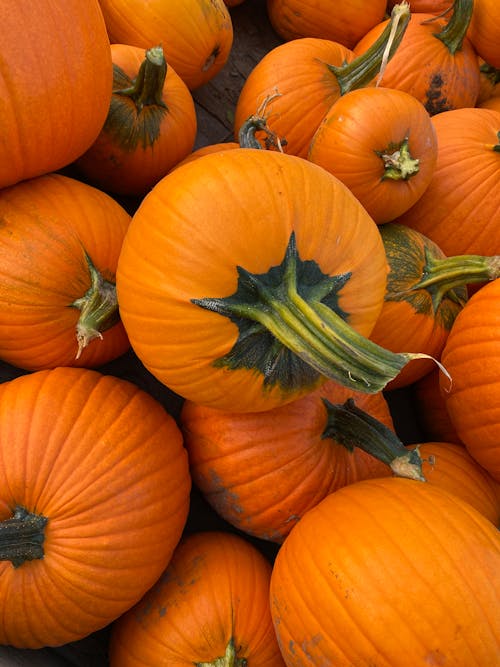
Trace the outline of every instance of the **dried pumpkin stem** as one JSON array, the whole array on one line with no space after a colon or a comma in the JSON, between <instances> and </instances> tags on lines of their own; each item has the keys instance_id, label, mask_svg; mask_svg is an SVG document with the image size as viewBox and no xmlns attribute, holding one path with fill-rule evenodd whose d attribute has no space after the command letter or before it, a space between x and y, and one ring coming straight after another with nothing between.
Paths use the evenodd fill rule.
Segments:
<instances>
[{"instance_id":1,"label":"dried pumpkin stem","mask_svg":"<svg viewBox=\"0 0 500 667\"><path fill-rule=\"evenodd\" d=\"M355 405L354 399L350 398L343 404L333 404L323 397L323 402L327 411L327 422L322 437L331 438L344 446L351 452L357 447L389 466L395 475L421 481L425 481L422 469L422 461L418 449L408 450L394 432L385 425Z\"/></svg>"},{"instance_id":2,"label":"dried pumpkin stem","mask_svg":"<svg viewBox=\"0 0 500 667\"><path fill-rule=\"evenodd\" d=\"M237 657L237 650L236 650L233 638L231 638L226 648L224 656L216 658L212 661L204 662L196 662L195 667L247 667L247 659Z\"/></svg>"},{"instance_id":3,"label":"dried pumpkin stem","mask_svg":"<svg viewBox=\"0 0 500 667\"><path fill-rule=\"evenodd\" d=\"M410 11L408 2L403 2L394 6L389 22L379 37L364 53L353 59L350 63L340 66L327 65L328 69L335 75L342 95L352 90L368 85L378 75L395 53L402 39L410 20Z\"/></svg>"},{"instance_id":4,"label":"dried pumpkin stem","mask_svg":"<svg viewBox=\"0 0 500 667\"><path fill-rule=\"evenodd\" d=\"M16 506L12 517L0 522L0 561L10 561L14 567L18 567L27 561L44 558L43 544L45 537L45 529L48 519L43 516L32 513L20 506Z\"/></svg>"},{"instance_id":5,"label":"dried pumpkin stem","mask_svg":"<svg viewBox=\"0 0 500 667\"><path fill-rule=\"evenodd\" d=\"M71 306L81 311L76 327L77 352L76 359L80 357L83 350L91 341L97 338L103 339L102 333L116 324L119 320L119 315L115 284L104 279L94 265L89 256L85 254L91 281L91 285L84 296L74 301Z\"/></svg>"},{"instance_id":6,"label":"dried pumpkin stem","mask_svg":"<svg viewBox=\"0 0 500 667\"><path fill-rule=\"evenodd\" d=\"M405 137L399 145L390 147L385 151L376 153L382 159L384 167L384 173L381 180L407 180L419 171L419 158L413 158L410 152L408 143L409 138Z\"/></svg>"}]
</instances>

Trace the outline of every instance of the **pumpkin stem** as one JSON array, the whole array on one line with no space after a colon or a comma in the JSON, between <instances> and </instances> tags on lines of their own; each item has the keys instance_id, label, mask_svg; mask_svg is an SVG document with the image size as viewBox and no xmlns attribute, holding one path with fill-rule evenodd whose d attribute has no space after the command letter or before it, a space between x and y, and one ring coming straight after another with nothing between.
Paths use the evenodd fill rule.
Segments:
<instances>
[{"instance_id":1,"label":"pumpkin stem","mask_svg":"<svg viewBox=\"0 0 500 667\"><path fill-rule=\"evenodd\" d=\"M44 530L48 520L45 516L32 513L21 506L16 506L12 518L0 521L0 561L10 561L15 568L30 560L40 559L44 557L43 543L45 536Z\"/></svg>"},{"instance_id":2,"label":"pumpkin stem","mask_svg":"<svg viewBox=\"0 0 500 667\"><path fill-rule=\"evenodd\" d=\"M161 46L155 46L145 51L145 58L140 67L137 76L129 87L123 88L113 89L113 94L127 96L135 102L138 112L142 110L144 106L155 105L168 108L163 99L163 88L167 71L167 65L164 56L163 50Z\"/></svg>"},{"instance_id":3,"label":"pumpkin stem","mask_svg":"<svg viewBox=\"0 0 500 667\"><path fill-rule=\"evenodd\" d=\"M351 397L343 404L333 404L323 397L323 402L327 411L327 422L322 438L331 438L346 447L351 453L356 446L389 466L395 475L421 481L426 481L422 471L422 461L418 449L408 450L392 430L369 414L356 406L354 401Z\"/></svg>"},{"instance_id":4,"label":"pumpkin stem","mask_svg":"<svg viewBox=\"0 0 500 667\"><path fill-rule=\"evenodd\" d=\"M242 148L251 148L262 149L262 145L256 137L256 131L263 131L266 135L264 141L266 149L274 148L283 153L283 146L287 144L285 139L281 139L272 131L267 126L268 115L265 115L266 108L273 100L281 95L278 91L274 94L267 96L257 110L257 112L249 117L241 126L238 135L239 143Z\"/></svg>"},{"instance_id":5,"label":"pumpkin stem","mask_svg":"<svg viewBox=\"0 0 500 667\"><path fill-rule=\"evenodd\" d=\"M239 279L237 292L229 297L194 299L195 304L229 318L239 326L240 336L229 353L215 362L217 366L234 369L244 367L262 371L265 385L278 384L285 390L293 392L298 387L317 385L318 375L332 379L347 387L366 393L374 393L382 390L411 359L433 358L419 353L395 353L379 346L353 329L336 310L337 293L349 278L349 274L338 276L329 276L322 273L314 261L302 262L297 252L293 231L281 266L271 268L268 274L253 274L238 266ZM447 373L438 362L434 360L448 377Z\"/></svg>"},{"instance_id":6,"label":"pumpkin stem","mask_svg":"<svg viewBox=\"0 0 500 667\"><path fill-rule=\"evenodd\" d=\"M419 171L419 159L412 158L409 148L408 142L409 138L405 137L398 145L391 145L384 151L376 151L376 154L382 159L384 167L384 173L381 180L407 180Z\"/></svg>"},{"instance_id":7,"label":"pumpkin stem","mask_svg":"<svg viewBox=\"0 0 500 667\"><path fill-rule=\"evenodd\" d=\"M89 256L85 253L91 281L91 285L84 296L75 300L70 306L81 311L76 327L77 350L76 359L80 357L83 350L94 338L103 338L102 333L116 324L119 320L119 315L115 284L105 280L95 267Z\"/></svg>"},{"instance_id":8,"label":"pumpkin stem","mask_svg":"<svg viewBox=\"0 0 500 667\"><path fill-rule=\"evenodd\" d=\"M237 657L237 650L236 650L233 638L231 637L227 646L224 656L220 657L208 662L195 662L196 667L247 667L247 659Z\"/></svg>"},{"instance_id":9,"label":"pumpkin stem","mask_svg":"<svg viewBox=\"0 0 500 667\"><path fill-rule=\"evenodd\" d=\"M455 0L452 6L453 12L449 20L439 33L434 33L434 36L442 41L452 55L461 49L465 37L471 20L473 9L473 0Z\"/></svg>"},{"instance_id":10,"label":"pumpkin stem","mask_svg":"<svg viewBox=\"0 0 500 667\"><path fill-rule=\"evenodd\" d=\"M497 133L498 143L493 146L493 151L498 152L500 152L500 131L498 132Z\"/></svg>"},{"instance_id":11,"label":"pumpkin stem","mask_svg":"<svg viewBox=\"0 0 500 667\"><path fill-rule=\"evenodd\" d=\"M390 20L377 40L362 54L355 58L349 63L339 66L327 65L328 69L334 74L338 82L341 95L355 89L363 87L371 83L377 74L379 81L388 61L392 58L402 39L410 20L410 11L408 2L401 2L392 9Z\"/></svg>"}]
</instances>

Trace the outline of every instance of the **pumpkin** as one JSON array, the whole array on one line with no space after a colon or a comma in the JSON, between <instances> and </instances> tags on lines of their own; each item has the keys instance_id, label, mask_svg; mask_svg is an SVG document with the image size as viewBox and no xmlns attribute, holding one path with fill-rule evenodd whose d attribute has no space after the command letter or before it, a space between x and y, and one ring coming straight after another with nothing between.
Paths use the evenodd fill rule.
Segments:
<instances>
[{"instance_id":1,"label":"pumpkin","mask_svg":"<svg viewBox=\"0 0 500 667\"><path fill-rule=\"evenodd\" d=\"M304 37L315 37L339 42L348 48L353 48L365 33L374 26L383 20L386 8L386 0L375 0L367 4L362 0L345 0L336 7L334 12L328 0L309 3L305 3L298 0L267 0L266 4L268 17L275 31L286 41Z\"/></svg>"},{"instance_id":2,"label":"pumpkin","mask_svg":"<svg viewBox=\"0 0 500 667\"><path fill-rule=\"evenodd\" d=\"M480 92L476 102L476 106L481 106L491 98L500 96L500 69L491 66L478 56L478 58L480 73L480 84L481 82Z\"/></svg>"},{"instance_id":3,"label":"pumpkin","mask_svg":"<svg viewBox=\"0 0 500 667\"><path fill-rule=\"evenodd\" d=\"M442 382L441 387L451 421L459 437L470 453L491 475L496 481L500 481L500 419L496 391L499 386L500 368L500 315L498 309L498 300L500 296L500 280L496 280L481 287L469 300L455 320L442 353L442 360L453 380L451 386Z\"/></svg>"},{"instance_id":4,"label":"pumpkin","mask_svg":"<svg viewBox=\"0 0 500 667\"><path fill-rule=\"evenodd\" d=\"M435 167L438 149L434 127L424 106L410 94L394 89L379 87L366 87L343 94L330 108L313 137L308 152L308 159L326 169L348 186L378 224L391 221L406 211L418 200L430 183Z\"/></svg>"},{"instance_id":5,"label":"pumpkin","mask_svg":"<svg viewBox=\"0 0 500 667\"><path fill-rule=\"evenodd\" d=\"M98 0L69 0L63 4L38 0L29 0L23 3L4 3L2 10L2 35L0 41L1 60L0 67L0 125L2 129L2 141L0 147L0 188L64 167L81 155L95 140L105 120L111 95L111 54L105 26Z\"/></svg>"},{"instance_id":6,"label":"pumpkin","mask_svg":"<svg viewBox=\"0 0 500 667\"><path fill-rule=\"evenodd\" d=\"M378 227L353 195L340 181L320 167L296 156L250 148L239 148L202 156L170 172L146 195L133 218L122 247L117 272L117 291L121 317L136 355L155 377L183 398L221 409L241 412L267 410L300 397L330 377L353 389L375 394L415 355L387 353L367 340L382 306L386 280L386 258Z\"/></svg>"},{"instance_id":7,"label":"pumpkin","mask_svg":"<svg viewBox=\"0 0 500 667\"><path fill-rule=\"evenodd\" d=\"M408 448L413 449L417 448L422 461L422 472L426 482L444 489L466 501L492 522L495 526L500 527L500 486L491 477L472 457L464 446L455 442L426 441L417 445L413 445Z\"/></svg>"},{"instance_id":8,"label":"pumpkin","mask_svg":"<svg viewBox=\"0 0 500 667\"><path fill-rule=\"evenodd\" d=\"M352 392L332 381L327 381L322 387L291 403L258 413L238 413L219 410L185 401L182 407L180 421L189 460L192 479L211 507L230 524L251 535L280 544L303 514L328 494L345 485L365 478L391 475L391 470L388 465L358 447L347 447L336 439L338 406L353 396L357 405L391 429L393 425L387 402L381 393L370 395Z\"/></svg>"},{"instance_id":9,"label":"pumpkin","mask_svg":"<svg viewBox=\"0 0 500 667\"><path fill-rule=\"evenodd\" d=\"M500 55L498 46L500 41L500 6L496 0L474 0L474 6L469 28L468 36L476 51L488 64L496 68L500 68Z\"/></svg>"},{"instance_id":10,"label":"pumpkin","mask_svg":"<svg viewBox=\"0 0 500 667\"><path fill-rule=\"evenodd\" d=\"M459 255L447 258L439 247L427 237L413 229L401 224L389 223L379 227L390 268L383 307L370 337L377 344L396 352L408 349L423 352L438 360L456 316L468 299L467 285L480 284L500 276L500 256ZM408 386L436 368L431 360L411 362L386 386L389 390Z\"/></svg>"},{"instance_id":11,"label":"pumpkin","mask_svg":"<svg viewBox=\"0 0 500 667\"><path fill-rule=\"evenodd\" d=\"M283 663L272 624L269 600L271 565L255 546L240 536L218 531L208 531L186 535L178 545L166 570L157 582L135 607L121 617L113 626L110 645L110 667L155 667L160 664L184 666L215 667L226 665L242 667L248 664L257 667L280 667Z\"/></svg>"},{"instance_id":12,"label":"pumpkin","mask_svg":"<svg viewBox=\"0 0 500 667\"><path fill-rule=\"evenodd\" d=\"M26 370L37 370L59 366L97 366L108 362L124 353L129 347L128 339L119 318L115 284L115 273L119 254L131 217L112 197L96 188L62 174L46 174L0 190L0 269L2 276L0 283L0 359Z\"/></svg>"},{"instance_id":13,"label":"pumpkin","mask_svg":"<svg viewBox=\"0 0 500 667\"><path fill-rule=\"evenodd\" d=\"M500 113L491 110L476 108L464 108L445 112L432 118L436 130L439 148L436 166L431 183L422 196L411 208L395 221L407 225L433 240L447 256L466 254L488 255L500 254L500 231L497 221L500 208L500 168L499 151Z\"/></svg>"},{"instance_id":14,"label":"pumpkin","mask_svg":"<svg viewBox=\"0 0 500 667\"><path fill-rule=\"evenodd\" d=\"M500 95L492 95L492 96L478 105L480 108L489 109L500 113Z\"/></svg>"},{"instance_id":15,"label":"pumpkin","mask_svg":"<svg viewBox=\"0 0 500 667\"><path fill-rule=\"evenodd\" d=\"M76 165L83 179L103 190L117 194L141 197L176 164L192 151L196 137L197 121L193 98L187 86L171 67L166 63L161 46L152 47L144 52L142 48L114 43L111 47L113 62L113 93L107 119L101 132L89 150L77 160Z\"/></svg>"},{"instance_id":16,"label":"pumpkin","mask_svg":"<svg viewBox=\"0 0 500 667\"><path fill-rule=\"evenodd\" d=\"M133 605L153 585L167 565L186 522L189 503L190 481L187 460L181 434L174 420L156 400L130 382L87 369L61 367L24 375L0 385L0 443L2 463L0 471L0 598L1 602L0 643L25 648L60 645L80 639L110 623Z\"/></svg>"},{"instance_id":17,"label":"pumpkin","mask_svg":"<svg viewBox=\"0 0 500 667\"><path fill-rule=\"evenodd\" d=\"M229 56L233 41L233 28L230 14L224 0L185 0L175 2L171 0L99 0L111 43L121 43L148 49L153 45L162 45L167 62L191 90L197 88L211 80L224 66Z\"/></svg>"},{"instance_id":18,"label":"pumpkin","mask_svg":"<svg viewBox=\"0 0 500 667\"><path fill-rule=\"evenodd\" d=\"M407 0L412 13L426 13L440 15L450 10L453 5L454 0ZM391 10L397 2L397 0L388 0L386 9Z\"/></svg>"},{"instance_id":19,"label":"pumpkin","mask_svg":"<svg viewBox=\"0 0 500 667\"><path fill-rule=\"evenodd\" d=\"M312 138L326 113L335 101L350 90L370 84L379 71L383 61L392 55L400 42L409 20L409 12L406 6L398 7L394 11L386 29L370 50L360 58L355 59L352 51L338 42L316 38L298 38L276 46L260 59L246 78L237 100L234 121L234 133L236 138L242 125L266 99L274 98L268 108L267 128L281 139L285 152L306 158Z\"/></svg>"},{"instance_id":20,"label":"pumpkin","mask_svg":"<svg viewBox=\"0 0 500 667\"><path fill-rule=\"evenodd\" d=\"M462 444L452 424L446 408L445 400L440 389L440 371L437 367L413 383L409 389L410 401L415 407L417 423L424 437L430 441L441 441Z\"/></svg>"},{"instance_id":21,"label":"pumpkin","mask_svg":"<svg viewBox=\"0 0 500 667\"><path fill-rule=\"evenodd\" d=\"M288 536L277 554L271 579L271 611L282 654L288 667L304 664L345 666L364 665L399 667L447 664L457 667L479 667L496 664L499 652L500 618L498 613L500 550L500 535L496 527L468 503L433 485L401 478L385 478L358 482L345 487L328 496L305 515Z\"/></svg>"},{"instance_id":22,"label":"pumpkin","mask_svg":"<svg viewBox=\"0 0 500 667\"><path fill-rule=\"evenodd\" d=\"M417 98L425 107L431 116L447 110L474 106L478 97L480 88L480 77L476 52L467 36L472 10L472 0L454 0L452 16L437 17L432 14L422 13L413 13L400 45L385 69L380 82L383 86L403 90ZM354 53L358 56L366 51L380 35L386 26L388 21L384 21L364 35L354 49Z\"/></svg>"}]
</instances>

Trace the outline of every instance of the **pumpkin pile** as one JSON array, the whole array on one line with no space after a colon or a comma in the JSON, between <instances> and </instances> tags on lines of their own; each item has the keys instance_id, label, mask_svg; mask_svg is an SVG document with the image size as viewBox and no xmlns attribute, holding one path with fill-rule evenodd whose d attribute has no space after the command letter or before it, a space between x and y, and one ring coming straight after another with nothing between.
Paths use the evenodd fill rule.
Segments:
<instances>
[{"instance_id":1,"label":"pumpkin pile","mask_svg":"<svg viewBox=\"0 0 500 667\"><path fill-rule=\"evenodd\" d=\"M499 663L500 641L500 344L500 7L496 0L345 1L341 3L262 0L260 8L279 42L262 56L241 83L225 142L201 143L196 92L217 80L231 56L238 10L258 0L64 0L29 0L4 6L0 54L0 277L0 361L5 371L0 389L0 651L65 647L105 632L101 664L115 667L194 665L198 667L423 666L483 667ZM398 396L414 417L413 436L406 437Z\"/></svg>"}]
</instances>

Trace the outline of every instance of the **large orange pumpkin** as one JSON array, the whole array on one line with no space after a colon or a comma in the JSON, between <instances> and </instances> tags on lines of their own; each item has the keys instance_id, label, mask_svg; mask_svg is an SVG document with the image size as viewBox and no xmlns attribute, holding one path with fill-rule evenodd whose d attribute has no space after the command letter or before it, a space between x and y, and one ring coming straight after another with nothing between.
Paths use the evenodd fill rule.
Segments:
<instances>
[{"instance_id":1,"label":"large orange pumpkin","mask_svg":"<svg viewBox=\"0 0 500 667\"><path fill-rule=\"evenodd\" d=\"M233 28L230 13L223 0L99 0L111 42L131 45L147 49L156 44L163 46L166 60L191 90L205 84L220 71L228 59L233 40Z\"/></svg>"},{"instance_id":2,"label":"large orange pumpkin","mask_svg":"<svg viewBox=\"0 0 500 667\"><path fill-rule=\"evenodd\" d=\"M500 533L492 523L467 503L446 491L429 484L407 479L387 478L358 482L331 494L301 519L282 545L275 560L271 582L271 609L281 650L287 666L312 665L399 667L427 667L431 665L452 665L456 667L480 667L497 664L500 650L499 580L500 554Z\"/></svg>"},{"instance_id":3,"label":"large orange pumpkin","mask_svg":"<svg viewBox=\"0 0 500 667\"><path fill-rule=\"evenodd\" d=\"M11 185L19 181L62 168L80 156L95 140L106 118L111 97L112 79L111 51L98 0L68 0L63 3L46 0L28 0L22 3L4 2L1 11L2 26L0 40L0 123L2 138L0 145L0 187Z\"/></svg>"},{"instance_id":4,"label":"large orange pumpkin","mask_svg":"<svg viewBox=\"0 0 500 667\"><path fill-rule=\"evenodd\" d=\"M174 420L155 399L129 382L86 369L60 368L25 375L3 384L0 388L0 568L0 643L29 648L61 644L80 639L113 621L139 600L165 569L184 528L189 504L190 478L182 437Z\"/></svg>"},{"instance_id":5,"label":"large orange pumpkin","mask_svg":"<svg viewBox=\"0 0 500 667\"><path fill-rule=\"evenodd\" d=\"M99 366L123 354L130 346L119 318L115 286L115 272L121 248L130 220L127 211L107 194L75 179L59 174L46 174L0 190L0 273L0 359L28 370L70 365L83 366Z\"/></svg>"},{"instance_id":6,"label":"large orange pumpkin","mask_svg":"<svg viewBox=\"0 0 500 667\"><path fill-rule=\"evenodd\" d=\"M322 387L291 403L258 413L238 413L219 410L185 401L181 413L181 425L188 454L193 481L216 512L235 527L254 536L280 543L305 513L329 493L343 486L365 478L391 475L390 467L354 445L349 449L336 438L335 407L354 397L357 406L392 429L393 425L388 405L381 393L370 395L355 393L329 380Z\"/></svg>"},{"instance_id":7,"label":"large orange pumpkin","mask_svg":"<svg viewBox=\"0 0 500 667\"><path fill-rule=\"evenodd\" d=\"M104 127L94 143L76 162L77 168L86 181L106 191L116 194L141 197L176 164L192 151L196 137L197 123L194 101L187 86L166 61L161 46L155 46L147 50L123 44L111 44L113 63L113 92L110 108Z\"/></svg>"},{"instance_id":8,"label":"large orange pumpkin","mask_svg":"<svg viewBox=\"0 0 500 667\"><path fill-rule=\"evenodd\" d=\"M122 320L138 357L159 380L180 395L197 403L234 411L260 411L294 400L319 385L328 376L353 389L375 394L411 357L387 353L367 340L382 306L388 268L379 229L351 192L340 181L320 167L299 157L247 147L204 155L181 166L162 179L143 200L132 221L121 251L117 273L117 292Z\"/></svg>"},{"instance_id":9,"label":"large orange pumpkin","mask_svg":"<svg viewBox=\"0 0 500 667\"><path fill-rule=\"evenodd\" d=\"M284 663L281 657L271 619L269 597L271 565L257 549L243 538L226 532L208 531L188 535L181 540L165 572L137 605L119 619L113 627L110 646L110 667L156 667L163 664L172 667L221 667L225 666L282 667Z\"/></svg>"}]
</instances>

